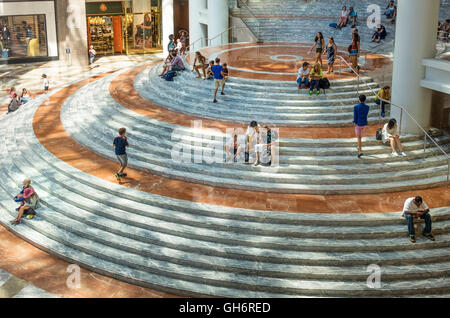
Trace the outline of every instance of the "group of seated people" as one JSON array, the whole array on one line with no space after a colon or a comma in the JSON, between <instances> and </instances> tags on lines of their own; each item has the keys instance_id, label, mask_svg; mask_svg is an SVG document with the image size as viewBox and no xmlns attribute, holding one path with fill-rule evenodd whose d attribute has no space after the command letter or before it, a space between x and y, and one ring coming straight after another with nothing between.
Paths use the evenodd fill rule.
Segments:
<instances>
[{"instance_id":1,"label":"group of seated people","mask_svg":"<svg viewBox=\"0 0 450 318\"><path fill-rule=\"evenodd\" d=\"M336 26L339 29L343 28L341 27L346 27L349 22L353 23L352 24L352 28L356 28L357 18L357 14L353 7L350 7L348 11L346 6L343 6L340 17Z\"/></svg>"},{"instance_id":2,"label":"group of seated people","mask_svg":"<svg viewBox=\"0 0 450 318\"><path fill-rule=\"evenodd\" d=\"M13 87L10 89L9 98L10 96L10 101L8 105L8 113L10 113L16 111L21 105L25 104L32 99L26 88L23 88L21 93L20 96L16 93L16 89L17 88Z\"/></svg>"},{"instance_id":3,"label":"group of seated people","mask_svg":"<svg viewBox=\"0 0 450 318\"><path fill-rule=\"evenodd\" d=\"M320 96L320 81L323 77L323 73L321 65L317 62L311 69L311 65L307 62L304 62L301 66L298 71L298 75L297 82L298 89L309 88L309 94L312 95L313 93Z\"/></svg>"},{"instance_id":4,"label":"group of seated people","mask_svg":"<svg viewBox=\"0 0 450 318\"><path fill-rule=\"evenodd\" d=\"M450 35L450 19L446 19L444 22L440 23L439 22L438 31L438 38L439 40L447 42Z\"/></svg>"},{"instance_id":5,"label":"group of seated people","mask_svg":"<svg viewBox=\"0 0 450 318\"><path fill-rule=\"evenodd\" d=\"M197 74L197 78L201 78L205 80L207 79L211 80L214 79L214 74L213 69L214 65L216 65L214 60L210 60L208 64L207 59L200 51L196 51L198 52L195 52L195 57L193 63L193 72L194 70ZM227 62L222 64L224 75L227 79L228 75L228 71ZM200 71L202 72L203 76L201 75Z\"/></svg>"},{"instance_id":6,"label":"group of seated people","mask_svg":"<svg viewBox=\"0 0 450 318\"><path fill-rule=\"evenodd\" d=\"M243 162L246 164L250 164L250 159L251 157L255 159L254 166L262 165L263 166L272 166L272 155L275 151L273 147L278 139L278 135L276 131L271 129L268 125L259 125L256 121L252 121L248 127L245 135L234 132L231 139L225 144L226 160L228 162Z\"/></svg>"},{"instance_id":7,"label":"group of seated people","mask_svg":"<svg viewBox=\"0 0 450 318\"><path fill-rule=\"evenodd\" d=\"M395 24L395 20L397 15L397 7L394 0L390 0L384 12L384 16L385 15L387 19L391 19L391 23L394 24Z\"/></svg>"}]
</instances>

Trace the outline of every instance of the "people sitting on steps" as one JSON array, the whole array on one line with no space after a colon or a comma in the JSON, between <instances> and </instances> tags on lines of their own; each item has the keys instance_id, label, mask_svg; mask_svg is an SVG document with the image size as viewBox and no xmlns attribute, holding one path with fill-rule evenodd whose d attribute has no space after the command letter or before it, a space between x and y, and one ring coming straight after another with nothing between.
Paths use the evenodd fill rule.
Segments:
<instances>
[{"instance_id":1,"label":"people sitting on steps","mask_svg":"<svg viewBox=\"0 0 450 318\"><path fill-rule=\"evenodd\" d=\"M214 79L214 74L212 70L212 68L214 65L214 60L210 60L209 63L208 68L207 66L207 71L206 71L208 75L207 74L207 79L210 80Z\"/></svg>"},{"instance_id":2,"label":"people sitting on steps","mask_svg":"<svg viewBox=\"0 0 450 318\"><path fill-rule=\"evenodd\" d=\"M320 85L320 80L323 76L323 72L320 64L316 63L310 73L310 88L309 93L311 96L314 92L316 95L320 95L320 90L319 83Z\"/></svg>"},{"instance_id":3,"label":"people sitting on steps","mask_svg":"<svg viewBox=\"0 0 450 318\"><path fill-rule=\"evenodd\" d=\"M390 104L387 102L391 100L391 90L390 86L384 86L383 88L379 90L375 99L375 103L378 105L381 105L381 117L384 118L385 116L385 106Z\"/></svg>"},{"instance_id":4,"label":"people sitting on steps","mask_svg":"<svg viewBox=\"0 0 450 318\"><path fill-rule=\"evenodd\" d=\"M409 240L413 243L417 242L416 241L415 234L414 219L423 219L425 222L425 227L422 233L427 238L432 241L436 241L434 237L431 233L432 229L432 222L429 208L420 196L407 198L404 204L402 217L405 217L408 229Z\"/></svg>"},{"instance_id":5,"label":"people sitting on steps","mask_svg":"<svg viewBox=\"0 0 450 318\"><path fill-rule=\"evenodd\" d=\"M238 162L241 155L242 151L241 143L239 141L238 136L235 132L225 146L226 158L226 162L232 162L236 163Z\"/></svg>"},{"instance_id":6,"label":"people sitting on steps","mask_svg":"<svg viewBox=\"0 0 450 318\"><path fill-rule=\"evenodd\" d=\"M386 30L384 26L380 24L378 26L373 34L371 42L374 42L379 43L386 38L387 34Z\"/></svg>"},{"instance_id":7,"label":"people sitting on steps","mask_svg":"<svg viewBox=\"0 0 450 318\"><path fill-rule=\"evenodd\" d=\"M403 147L400 140L398 128L396 119L392 118L389 122L385 124L382 130L382 140L385 144L389 142L392 149L392 156L397 157L398 155L396 147L397 147L399 151L401 156L406 156L405 151L404 153Z\"/></svg>"},{"instance_id":8,"label":"people sitting on steps","mask_svg":"<svg viewBox=\"0 0 450 318\"><path fill-rule=\"evenodd\" d=\"M163 67L163 71L160 75L160 77L164 76L167 72L171 70L177 72L186 70L182 59L176 50L173 50L171 54L173 57L170 62L171 63L166 63Z\"/></svg>"},{"instance_id":9,"label":"people sitting on steps","mask_svg":"<svg viewBox=\"0 0 450 318\"><path fill-rule=\"evenodd\" d=\"M337 28L340 29L343 27L346 27L347 24L349 19L349 13L346 6L343 6L341 12L340 16L338 21Z\"/></svg>"},{"instance_id":10,"label":"people sitting on steps","mask_svg":"<svg viewBox=\"0 0 450 318\"><path fill-rule=\"evenodd\" d=\"M310 82L309 84L310 65L308 62L304 62L299 68L298 70L297 85L298 89L307 88L309 88Z\"/></svg>"},{"instance_id":11,"label":"people sitting on steps","mask_svg":"<svg viewBox=\"0 0 450 318\"><path fill-rule=\"evenodd\" d=\"M198 52L195 52L195 56L193 64L193 71L197 72L197 77L195 78L202 78L201 74L200 73L200 69L203 73L203 79L206 79L206 69L208 68L208 64L205 62L207 61L206 57L202 55L200 51L196 51ZM198 65L197 63L198 61Z\"/></svg>"},{"instance_id":12,"label":"people sitting on steps","mask_svg":"<svg viewBox=\"0 0 450 318\"><path fill-rule=\"evenodd\" d=\"M20 103L18 99L18 97L16 93L14 93L12 99L11 99L9 104L8 105L8 113L11 113L16 111L20 107Z\"/></svg>"},{"instance_id":13,"label":"people sitting on steps","mask_svg":"<svg viewBox=\"0 0 450 318\"><path fill-rule=\"evenodd\" d=\"M23 181L23 186L21 192L14 198L15 202L20 203L20 206L15 210L19 212L18 213L17 217L10 222L15 225L21 223L21 217L25 216L30 219L34 217L36 213L35 211L38 207L39 197L31 185L31 180L28 178Z\"/></svg>"},{"instance_id":14,"label":"people sitting on steps","mask_svg":"<svg viewBox=\"0 0 450 318\"><path fill-rule=\"evenodd\" d=\"M347 21L352 23L352 28L356 28L357 20L357 13L352 6L351 8L350 6L349 11L349 21Z\"/></svg>"}]
</instances>

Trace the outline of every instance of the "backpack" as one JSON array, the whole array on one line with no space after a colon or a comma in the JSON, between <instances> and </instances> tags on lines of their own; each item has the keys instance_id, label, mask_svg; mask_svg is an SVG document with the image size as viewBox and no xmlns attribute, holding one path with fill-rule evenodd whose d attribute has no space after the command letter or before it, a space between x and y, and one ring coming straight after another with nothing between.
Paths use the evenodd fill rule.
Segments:
<instances>
[{"instance_id":1,"label":"backpack","mask_svg":"<svg viewBox=\"0 0 450 318\"><path fill-rule=\"evenodd\" d=\"M319 87L323 89L329 89L330 87L330 83L328 79L327 78L324 78L320 79L319 83Z\"/></svg>"},{"instance_id":2,"label":"backpack","mask_svg":"<svg viewBox=\"0 0 450 318\"><path fill-rule=\"evenodd\" d=\"M169 71L162 77L167 81L171 81L175 80L172 78L176 76L176 72L174 71Z\"/></svg>"}]
</instances>

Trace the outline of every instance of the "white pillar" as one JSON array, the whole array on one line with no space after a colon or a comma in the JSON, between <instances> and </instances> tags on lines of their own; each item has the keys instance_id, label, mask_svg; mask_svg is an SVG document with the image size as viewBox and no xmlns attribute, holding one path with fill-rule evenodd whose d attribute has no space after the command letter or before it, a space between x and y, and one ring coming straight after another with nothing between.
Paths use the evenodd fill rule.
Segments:
<instances>
[{"instance_id":1,"label":"white pillar","mask_svg":"<svg viewBox=\"0 0 450 318\"><path fill-rule=\"evenodd\" d=\"M430 125L432 91L420 86L420 81L425 77L425 68L422 64L422 59L435 57L436 51L436 33L438 24L440 4L440 0L398 0L398 10L396 24L393 76L392 93L392 103L405 107L422 127L426 128ZM402 119L402 132L414 134L421 133L421 130L404 113ZM392 105L391 111L392 117L400 121L400 110Z\"/></svg>"},{"instance_id":2,"label":"white pillar","mask_svg":"<svg viewBox=\"0 0 450 318\"><path fill-rule=\"evenodd\" d=\"M211 46L217 46L228 43L228 32L224 32L229 28L229 11L228 0L208 0L208 37L211 39L217 36L211 43ZM223 32L222 36L218 36Z\"/></svg>"},{"instance_id":3,"label":"white pillar","mask_svg":"<svg viewBox=\"0 0 450 318\"><path fill-rule=\"evenodd\" d=\"M173 4L174 0L162 0L162 22L163 52L165 58L168 54L169 35L174 33L174 11Z\"/></svg>"},{"instance_id":4,"label":"white pillar","mask_svg":"<svg viewBox=\"0 0 450 318\"><path fill-rule=\"evenodd\" d=\"M206 0L189 0L189 42L191 45L195 42L197 42L192 49L196 50L201 47L201 43L196 41L201 38L205 38L206 36L200 22L201 17L200 16L200 12L206 9Z\"/></svg>"}]
</instances>

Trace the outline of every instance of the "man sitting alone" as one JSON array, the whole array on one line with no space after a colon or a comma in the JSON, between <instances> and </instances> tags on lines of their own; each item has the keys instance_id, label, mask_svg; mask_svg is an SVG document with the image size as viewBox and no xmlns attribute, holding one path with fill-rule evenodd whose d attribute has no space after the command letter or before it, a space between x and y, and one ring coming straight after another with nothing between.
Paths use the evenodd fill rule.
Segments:
<instances>
[{"instance_id":1,"label":"man sitting alone","mask_svg":"<svg viewBox=\"0 0 450 318\"><path fill-rule=\"evenodd\" d=\"M405 201L403 211L403 216L405 217L408 228L409 239L412 243L416 242L415 236L414 221L414 217L424 219L425 221L425 228L423 232L423 235L430 240L433 241L435 240L434 236L431 233L432 228L432 224L431 217L429 213L429 208L419 195L415 197L409 198Z\"/></svg>"}]
</instances>

